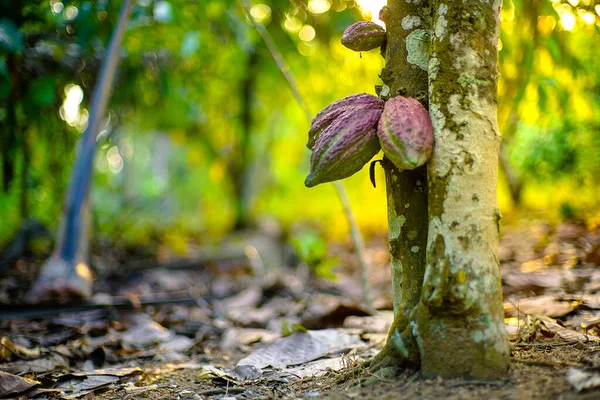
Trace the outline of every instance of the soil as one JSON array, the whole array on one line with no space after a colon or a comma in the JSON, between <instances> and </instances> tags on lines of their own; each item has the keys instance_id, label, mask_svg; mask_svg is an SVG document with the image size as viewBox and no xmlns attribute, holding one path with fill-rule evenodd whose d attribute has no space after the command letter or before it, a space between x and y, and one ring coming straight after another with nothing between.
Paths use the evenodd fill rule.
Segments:
<instances>
[{"instance_id":1,"label":"soil","mask_svg":"<svg viewBox=\"0 0 600 400\"><path fill-rule=\"evenodd\" d=\"M24 294L43 258L24 259L0 278L0 357L0 371L39 380L40 385L16 398L151 399L281 399L312 398L341 399L474 399L600 399L600 353L600 300L596 294L600 289L600 228L571 224L551 225L545 222L533 222L505 230L500 250L505 295L510 297L505 304L506 324L522 323L511 332L511 363L504 379L494 382L423 378L418 371L383 369L372 375L366 364L382 346L387 326L348 327L348 317L362 318L370 312L355 299L360 298L358 263L349 244L330 247L330 256L338 258L337 281L318 280L306 265L274 273L267 264L257 271L256 258L246 257L249 249L220 251L233 253L218 260L165 263L145 269L144 262L119 267L114 261L123 257L102 249L98 264L112 265L111 274L97 273L95 304L93 309L77 311L82 302L59 305L67 311L61 313L57 305L23 306ZM301 378L283 370L265 368L260 377L244 380L234 373L237 362L282 334L283 326L313 329L335 328L359 335L368 346L353 349L341 358L346 368L326 371L318 376ZM386 238L372 238L366 252L371 268L370 279L377 309L391 308L389 266ZM74 375L80 384L87 372L120 367L122 373L110 384L69 397L56 391L56 386ZM166 336L190 340L191 345L180 351L162 351L158 345ZM258 254L282 251L264 237L238 240L242 244L253 243ZM578 392L568 378L578 371L591 374L586 381L589 388Z\"/></svg>"},{"instance_id":2,"label":"soil","mask_svg":"<svg viewBox=\"0 0 600 400\"><path fill-rule=\"evenodd\" d=\"M217 386L212 382L198 380L194 371L177 372L157 378L157 387L147 392L126 396L117 390L96 394L98 399L162 399L166 398L195 399L243 398L264 399L278 398L287 399L305 398L344 399L460 399L600 399L600 389L577 393L565 378L570 367L584 365L583 361L591 354L600 350L600 345L583 345L579 343L566 346L562 342L548 341L545 346L534 346L517 349L513 349L510 368L505 379L497 382L468 381L455 379L426 379L420 376L419 372L411 370L397 371L391 376L372 376L367 369L360 365L356 365L341 372L330 372L324 376L290 381L277 384L257 382L229 388L225 385ZM226 360L222 366L231 365Z\"/></svg>"}]
</instances>

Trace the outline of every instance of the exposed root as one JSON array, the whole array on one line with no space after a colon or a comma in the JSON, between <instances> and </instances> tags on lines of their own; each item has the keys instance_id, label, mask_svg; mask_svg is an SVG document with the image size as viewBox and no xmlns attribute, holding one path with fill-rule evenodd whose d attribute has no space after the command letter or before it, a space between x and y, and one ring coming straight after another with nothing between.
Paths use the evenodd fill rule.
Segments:
<instances>
[{"instance_id":1,"label":"exposed root","mask_svg":"<svg viewBox=\"0 0 600 400\"><path fill-rule=\"evenodd\" d=\"M93 278L89 267L85 264L81 263L77 264L66 261L56 256L52 256L42 267L38 276L27 296L27 302L34 304L47 301L56 301L63 302L76 299L87 298L92 295L92 290Z\"/></svg>"},{"instance_id":2,"label":"exposed root","mask_svg":"<svg viewBox=\"0 0 600 400\"><path fill-rule=\"evenodd\" d=\"M418 367L420 362L420 354L416 343L408 324L408 319L402 316L402 312L398 312L390 329L386 343L383 348L371 361L369 367L371 373L392 367L395 368L403 368ZM414 313L408 313L411 317Z\"/></svg>"}]
</instances>

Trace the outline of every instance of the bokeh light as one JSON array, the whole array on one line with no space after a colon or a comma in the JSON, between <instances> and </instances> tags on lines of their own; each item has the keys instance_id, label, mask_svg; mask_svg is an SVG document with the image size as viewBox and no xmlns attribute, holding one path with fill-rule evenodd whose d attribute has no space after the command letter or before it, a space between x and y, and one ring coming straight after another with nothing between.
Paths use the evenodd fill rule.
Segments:
<instances>
[{"instance_id":1,"label":"bokeh light","mask_svg":"<svg viewBox=\"0 0 600 400\"><path fill-rule=\"evenodd\" d=\"M271 9L268 5L264 4L256 4L251 7L250 13L252 16L258 23L265 24L268 22L271 16Z\"/></svg>"},{"instance_id":2,"label":"bokeh light","mask_svg":"<svg viewBox=\"0 0 600 400\"><path fill-rule=\"evenodd\" d=\"M300 30L298 34L300 39L305 42L309 42L315 39L316 33L315 29L310 25L304 25Z\"/></svg>"},{"instance_id":3,"label":"bokeh light","mask_svg":"<svg viewBox=\"0 0 600 400\"><path fill-rule=\"evenodd\" d=\"M382 26L385 26L384 22L379 19L379 14L381 10L386 4L386 0L355 0L364 17Z\"/></svg>"},{"instance_id":4,"label":"bokeh light","mask_svg":"<svg viewBox=\"0 0 600 400\"><path fill-rule=\"evenodd\" d=\"M328 0L310 0L308 3L308 10L313 14L322 14L330 10L331 4Z\"/></svg>"}]
</instances>

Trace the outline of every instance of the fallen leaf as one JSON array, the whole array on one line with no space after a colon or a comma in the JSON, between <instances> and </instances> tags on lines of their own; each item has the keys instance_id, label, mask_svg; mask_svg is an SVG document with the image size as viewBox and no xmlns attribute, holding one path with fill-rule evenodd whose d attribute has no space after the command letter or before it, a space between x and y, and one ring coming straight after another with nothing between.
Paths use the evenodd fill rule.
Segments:
<instances>
[{"instance_id":1,"label":"fallen leaf","mask_svg":"<svg viewBox=\"0 0 600 400\"><path fill-rule=\"evenodd\" d=\"M283 367L291 365L297 365L320 358L324 356L342 351L346 349L358 347L364 347L365 345L357 336L350 335L339 329L327 329L323 330L302 332L296 332L286 337L278 339L271 343L255 351L243 359L239 361L237 365L253 365L258 368L263 368L268 366L279 367Z\"/></svg>"},{"instance_id":2,"label":"fallen leaf","mask_svg":"<svg viewBox=\"0 0 600 400\"><path fill-rule=\"evenodd\" d=\"M24 392L37 385L41 383L40 382L27 378L25 378L1 371L0 372L0 397L4 398L8 395L13 394L18 394Z\"/></svg>"},{"instance_id":3,"label":"fallen leaf","mask_svg":"<svg viewBox=\"0 0 600 400\"><path fill-rule=\"evenodd\" d=\"M41 349L37 348L30 349L20 345L14 343L7 337L2 337L0 340L0 360L10 360L12 355L16 356L20 359L34 359L40 357L41 353Z\"/></svg>"},{"instance_id":4,"label":"fallen leaf","mask_svg":"<svg viewBox=\"0 0 600 400\"><path fill-rule=\"evenodd\" d=\"M362 317L358 316L349 316L344 320L343 327L348 328L360 329L364 333L387 333L393 321L394 317L392 311L383 311L371 316L366 316Z\"/></svg>"},{"instance_id":5,"label":"fallen leaf","mask_svg":"<svg viewBox=\"0 0 600 400\"><path fill-rule=\"evenodd\" d=\"M578 332L572 329L567 328L561 325L555 320L551 318L545 316L541 316L537 315L539 316L535 316L549 331L554 333L563 339L567 341L589 342L592 341L596 342L600 341L600 337L599 337Z\"/></svg>"},{"instance_id":6,"label":"fallen leaf","mask_svg":"<svg viewBox=\"0 0 600 400\"><path fill-rule=\"evenodd\" d=\"M551 295L545 295L512 301L506 301L504 304L504 311L505 317L514 317L523 316L529 314L543 315L553 317L561 317L575 310L580 304L579 302L562 301Z\"/></svg>"},{"instance_id":7,"label":"fallen leaf","mask_svg":"<svg viewBox=\"0 0 600 400\"><path fill-rule=\"evenodd\" d=\"M569 368L566 379L578 392L583 391L581 390L596 388L600 387L600 373L593 371L586 371L575 368Z\"/></svg>"}]
</instances>

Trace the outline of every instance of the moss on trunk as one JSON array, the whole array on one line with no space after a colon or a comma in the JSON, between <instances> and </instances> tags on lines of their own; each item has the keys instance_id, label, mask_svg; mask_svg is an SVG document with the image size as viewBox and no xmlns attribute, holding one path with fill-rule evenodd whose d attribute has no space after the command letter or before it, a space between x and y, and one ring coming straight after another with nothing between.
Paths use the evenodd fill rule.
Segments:
<instances>
[{"instance_id":1,"label":"moss on trunk","mask_svg":"<svg viewBox=\"0 0 600 400\"><path fill-rule=\"evenodd\" d=\"M509 352L503 321L501 290L497 254L498 243L497 170L500 138L496 118L497 53L500 1L467 0L459 2L443 0L433 3L434 20L429 71L430 112L435 134L435 149L428 164L429 184L429 227L427 265L421 301L415 320L410 322L422 356L422 375L484 379L500 378L508 368Z\"/></svg>"},{"instance_id":2,"label":"moss on trunk","mask_svg":"<svg viewBox=\"0 0 600 400\"><path fill-rule=\"evenodd\" d=\"M382 15L387 27L386 65L381 75L385 85L382 91L392 97L399 95L415 97L429 108L435 135L434 152L426 167L410 171L399 171L388 161L383 163L386 172L390 249L392 264L395 318L385 347L372 364L375 369L390 366L420 366L423 375L480 379L498 379L505 373L508 366L509 354L503 322L501 290L497 255L499 214L496 195L499 136L496 119L497 53L500 0L465 0L460 2L448 0L390 0ZM428 192L423 186L427 178Z\"/></svg>"},{"instance_id":3,"label":"moss on trunk","mask_svg":"<svg viewBox=\"0 0 600 400\"><path fill-rule=\"evenodd\" d=\"M387 158L382 164L385 170L388 207L388 220L389 244L392 267L392 279L395 319L384 348L372 364L375 369L390 366L406 365L417 366L419 362L419 352L411 332L409 324L412 313L419 301L425 268L428 213L427 204L427 171L425 166L409 171L399 171ZM403 96L417 98L426 108L428 104L427 75L428 41L430 21L428 1L389 0L381 15L387 27L386 65L381 74L384 85L382 92L387 97Z\"/></svg>"}]
</instances>

